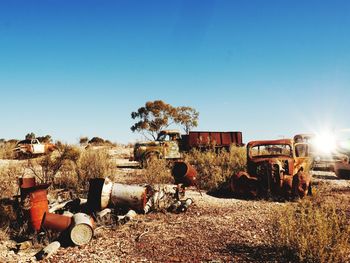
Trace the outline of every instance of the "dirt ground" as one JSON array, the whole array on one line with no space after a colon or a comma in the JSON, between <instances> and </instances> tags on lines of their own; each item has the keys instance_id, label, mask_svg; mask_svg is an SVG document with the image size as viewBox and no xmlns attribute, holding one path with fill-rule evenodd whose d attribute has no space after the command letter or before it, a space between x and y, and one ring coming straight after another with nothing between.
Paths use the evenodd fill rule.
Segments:
<instances>
[{"instance_id":1,"label":"dirt ground","mask_svg":"<svg viewBox=\"0 0 350 263\"><path fill-rule=\"evenodd\" d=\"M185 213L178 214L170 213L153 213L145 215L138 215L135 220L113 228L101 228L96 231L93 239L88 245L81 247L60 248L56 254L43 262L292 262L296 260L283 257L283 250L273 243L272 237L273 233L272 219L276 211L288 203L259 200L247 200L219 198L211 196L205 193L200 194L196 189L192 188L186 192L186 196L193 199L194 203ZM350 203L350 181L340 180L332 173L320 172L313 174L314 188L317 192L317 185L324 184L329 186L329 196L337 202L345 202ZM15 253L13 249L15 242L9 240L0 242L0 262L29 262L34 261L33 256L40 248L31 248ZM137 176L143 170L127 168L117 168L114 180L123 183L129 183L138 182Z\"/></svg>"}]
</instances>

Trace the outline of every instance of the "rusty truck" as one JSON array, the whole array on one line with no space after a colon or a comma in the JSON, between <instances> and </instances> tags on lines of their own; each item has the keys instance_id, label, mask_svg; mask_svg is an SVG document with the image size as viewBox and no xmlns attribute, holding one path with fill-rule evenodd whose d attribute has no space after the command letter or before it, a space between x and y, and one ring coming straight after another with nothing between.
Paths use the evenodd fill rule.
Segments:
<instances>
[{"instance_id":1,"label":"rusty truck","mask_svg":"<svg viewBox=\"0 0 350 263\"><path fill-rule=\"evenodd\" d=\"M267 197L277 196L286 198L299 197L303 197L309 193L311 195L311 178L308 172L310 158L308 158L307 152L300 156L296 153L293 139L282 139L280 140L251 141L247 145L247 171L241 171L231 177L230 182L230 188L233 194L241 196L250 197L269 196ZM308 146L303 143L298 143L297 147Z\"/></svg>"},{"instance_id":2,"label":"rusty truck","mask_svg":"<svg viewBox=\"0 0 350 263\"><path fill-rule=\"evenodd\" d=\"M164 130L159 133L157 138L155 141L139 142L134 145L134 155L133 160L139 162L142 167L146 167L149 162L153 159L164 159L176 161L182 159L182 153L190 151L192 149L197 149L204 150L213 149L217 150L224 149L228 150L232 144L239 146L243 146L242 136L242 132L236 131L228 132L206 131L191 131L187 134L183 135L177 130Z\"/></svg>"}]
</instances>

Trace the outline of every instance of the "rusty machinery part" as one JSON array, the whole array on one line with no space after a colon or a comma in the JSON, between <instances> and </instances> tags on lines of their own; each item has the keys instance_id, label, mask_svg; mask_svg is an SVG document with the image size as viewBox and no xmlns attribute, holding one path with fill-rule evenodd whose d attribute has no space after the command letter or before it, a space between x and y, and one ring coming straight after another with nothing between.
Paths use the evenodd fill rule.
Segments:
<instances>
[{"instance_id":1,"label":"rusty machinery part","mask_svg":"<svg viewBox=\"0 0 350 263\"><path fill-rule=\"evenodd\" d=\"M175 184L182 184L186 187L191 186L195 186L197 185L196 176L197 176L197 172L189 163L182 161L178 161L174 163L171 173L175 180Z\"/></svg>"},{"instance_id":2,"label":"rusty machinery part","mask_svg":"<svg viewBox=\"0 0 350 263\"><path fill-rule=\"evenodd\" d=\"M185 189L179 185L177 186L173 185L169 185L160 184L156 185L149 186L149 199L148 199L144 209L144 213L146 214L150 212L157 211L164 211L168 210L182 198L183 198L185 193L184 192Z\"/></svg>"},{"instance_id":3,"label":"rusty machinery part","mask_svg":"<svg viewBox=\"0 0 350 263\"><path fill-rule=\"evenodd\" d=\"M90 211L91 212L101 211L107 207L110 201L110 198L112 190L113 183L107 178L94 178L89 181L89 185L88 198L87 204Z\"/></svg>"},{"instance_id":4,"label":"rusty machinery part","mask_svg":"<svg viewBox=\"0 0 350 263\"><path fill-rule=\"evenodd\" d=\"M247 197L256 197L258 194L259 185L258 183L258 179L254 177L252 177L247 173L242 171L238 173L233 175L230 180L230 188L232 193L242 196Z\"/></svg>"},{"instance_id":5,"label":"rusty machinery part","mask_svg":"<svg viewBox=\"0 0 350 263\"><path fill-rule=\"evenodd\" d=\"M147 200L147 196L148 192L147 187L143 186L133 185L128 185L116 183L114 183L112 187L111 196L111 203L115 206L134 209L135 210L140 212L144 212Z\"/></svg>"},{"instance_id":6,"label":"rusty machinery part","mask_svg":"<svg viewBox=\"0 0 350 263\"><path fill-rule=\"evenodd\" d=\"M180 200L171 205L168 210L171 212L180 213L186 212L188 208L192 205L193 201L191 198L187 198L186 200Z\"/></svg>"},{"instance_id":7,"label":"rusty machinery part","mask_svg":"<svg viewBox=\"0 0 350 263\"><path fill-rule=\"evenodd\" d=\"M44 215L42 223L42 227L45 229L49 229L54 231L61 232L69 228L72 222L72 218L68 216L57 214L46 212Z\"/></svg>"},{"instance_id":8,"label":"rusty machinery part","mask_svg":"<svg viewBox=\"0 0 350 263\"><path fill-rule=\"evenodd\" d=\"M295 185L296 186L293 186L294 191L293 193L294 197L298 197L302 198L306 196L307 195L311 195L312 193L311 177L310 173L307 172L306 173L302 167L293 177L293 181Z\"/></svg>"},{"instance_id":9,"label":"rusty machinery part","mask_svg":"<svg viewBox=\"0 0 350 263\"><path fill-rule=\"evenodd\" d=\"M93 227L94 222L92 218L88 215L83 213L78 213L73 216L72 221L73 221L69 232L69 236L74 245L81 246L88 244L91 240L93 236L94 232Z\"/></svg>"}]
</instances>

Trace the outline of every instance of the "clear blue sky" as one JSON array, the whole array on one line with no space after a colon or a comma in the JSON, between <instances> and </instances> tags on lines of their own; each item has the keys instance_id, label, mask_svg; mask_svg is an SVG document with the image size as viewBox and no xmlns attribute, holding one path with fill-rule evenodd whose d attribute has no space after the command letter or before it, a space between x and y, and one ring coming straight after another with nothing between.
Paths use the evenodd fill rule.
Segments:
<instances>
[{"instance_id":1,"label":"clear blue sky","mask_svg":"<svg viewBox=\"0 0 350 263\"><path fill-rule=\"evenodd\" d=\"M98 136L118 142L128 142L142 137L131 132L130 126L134 123L129 114L149 100L161 99L175 106L191 106L200 111L199 130L242 130L245 140L289 137L296 133L312 131L324 126L337 129L350 127L350 1L331 0L327 1L290 0L280 1L243 0L213 1L205 0L163 1L98 1L65 1L61 0L29 1L3 0L0 4L0 138L22 138L27 133L32 131L39 135L51 134L56 141L77 142L80 136Z\"/></svg>"}]
</instances>

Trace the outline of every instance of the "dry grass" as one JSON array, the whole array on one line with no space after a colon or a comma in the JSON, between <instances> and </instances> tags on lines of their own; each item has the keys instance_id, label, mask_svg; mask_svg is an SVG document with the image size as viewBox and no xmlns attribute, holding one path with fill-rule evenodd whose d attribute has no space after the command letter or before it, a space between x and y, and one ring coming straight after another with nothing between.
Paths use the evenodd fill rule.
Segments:
<instances>
[{"instance_id":1,"label":"dry grass","mask_svg":"<svg viewBox=\"0 0 350 263\"><path fill-rule=\"evenodd\" d=\"M87 189L88 185L89 179L94 178L102 178L111 177L115 170L115 165L112 161L107 151L102 149L96 150L87 150L82 153L80 157L76 163L76 172L78 183L82 188Z\"/></svg>"},{"instance_id":2,"label":"dry grass","mask_svg":"<svg viewBox=\"0 0 350 263\"><path fill-rule=\"evenodd\" d=\"M40 181L46 183L52 183L54 188L66 188L76 190L77 192L86 191L88 188L88 183L90 178L99 178L111 176L115 170L115 166L110 157L107 150L101 149L92 149L82 150L74 146L66 145L62 145L59 151L36 159L28 160L27 169Z\"/></svg>"},{"instance_id":3,"label":"dry grass","mask_svg":"<svg viewBox=\"0 0 350 263\"><path fill-rule=\"evenodd\" d=\"M300 262L350 262L350 230L349 219L346 214L348 204L342 204L326 201L321 197L322 189L317 195L312 198L308 198L298 202L297 204L289 204L281 211L279 211L275 219L276 227L276 243L287 248L291 251L298 257Z\"/></svg>"},{"instance_id":4,"label":"dry grass","mask_svg":"<svg viewBox=\"0 0 350 263\"><path fill-rule=\"evenodd\" d=\"M147 167L144 171L140 176L139 178L140 182L150 184L164 184L173 183L173 177L171 176L171 172L167 164L167 161L163 159L154 159L149 162Z\"/></svg>"},{"instance_id":5,"label":"dry grass","mask_svg":"<svg viewBox=\"0 0 350 263\"><path fill-rule=\"evenodd\" d=\"M211 190L215 190L228 180L233 174L239 171L246 169L246 149L242 147L231 146L230 151L228 152L224 150L217 153L213 150L203 152L196 150L192 151L184 157L185 159L195 167L198 173L197 180L198 178L198 186L202 189Z\"/></svg>"},{"instance_id":6,"label":"dry grass","mask_svg":"<svg viewBox=\"0 0 350 263\"><path fill-rule=\"evenodd\" d=\"M73 146L65 145L61 145L59 151L57 151L39 158L28 160L26 168L31 171L34 176L42 183L55 183L56 175L66 168L66 166L71 166L71 164L76 164L79 159L81 155L79 148Z\"/></svg>"},{"instance_id":7,"label":"dry grass","mask_svg":"<svg viewBox=\"0 0 350 263\"><path fill-rule=\"evenodd\" d=\"M14 159L15 157L15 152L12 150L15 148L16 144L15 142L5 142L0 144L0 159Z\"/></svg>"},{"instance_id":8,"label":"dry grass","mask_svg":"<svg viewBox=\"0 0 350 263\"><path fill-rule=\"evenodd\" d=\"M11 197L15 195L18 189L17 182L18 176L24 175L24 167L20 165L9 165L7 166L0 167L0 240L8 239L9 234L10 224L16 220L16 213L13 206L13 199L11 202Z\"/></svg>"}]
</instances>

